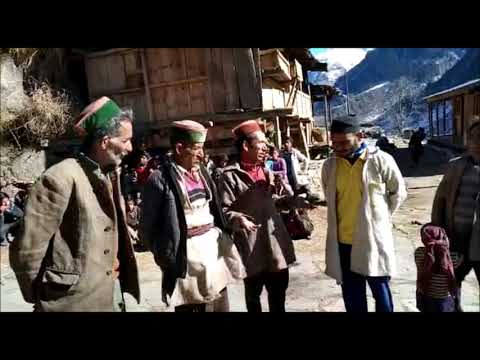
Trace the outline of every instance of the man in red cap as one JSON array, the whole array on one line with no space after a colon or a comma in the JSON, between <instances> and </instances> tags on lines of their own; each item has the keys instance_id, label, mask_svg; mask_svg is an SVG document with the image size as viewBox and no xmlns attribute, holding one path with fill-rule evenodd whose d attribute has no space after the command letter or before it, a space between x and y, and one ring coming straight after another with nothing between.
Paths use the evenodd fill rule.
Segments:
<instances>
[{"instance_id":1,"label":"man in red cap","mask_svg":"<svg viewBox=\"0 0 480 360\"><path fill-rule=\"evenodd\" d=\"M131 152L132 124L133 116L131 110L120 109L110 98L103 97L89 105L80 115L74 129L83 137L83 152L76 158L68 158L46 170L31 189L20 234L14 241L10 249L10 263L15 273L25 300L34 304L35 311L125 311L122 292L129 292L139 303L140 297L137 266L125 218L125 206L121 195L118 177L119 166L124 156Z\"/></svg>"},{"instance_id":2,"label":"man in red cap","mask_svg":"<svg viewBox=\"0 0 480 360\"><path fill-rule=\"evenodd\" d=\"M174 306L176 312L203 312L207 311L222 312L229 311L227 285L245 277L245 270L238 252L229 234L217 193L216 187L203 163L204 156L203 147L207 133L205 126L190 120L174 121L170 130L170 141L173 155L164 159L157 170L153 171L145 184L143 200L143 216L140 228L140 238L153 253L156 262L163 271L162 290L162 299L168 305Z\"/></svg>"},{"instance_id":3,"label":"man in red cap","mask_svg":"<svg viewBox=\"0 0 480 360\"><path fill-rule=\"evenodd\" d=\"M273 184L273 175L264 166L267 153L267 141L265 136L256 120L250 120L242 123L233 130L236 140L235 144L236 150L239 155L239 161L224 169L219 185L219 190L223 208L229 223L233 227L234 240L241 254L247 273L247 277L244 281L246 304L248 312L262 312L260 298L264 285L268 293L269 311L274 312L284 312L286 292L289 280L289 273L288 266L296 261L293 242L276 207L291 206L305 207L309 205L303 199L286 196L275 201L272 195Z\"/></svg>"}]
</instances>

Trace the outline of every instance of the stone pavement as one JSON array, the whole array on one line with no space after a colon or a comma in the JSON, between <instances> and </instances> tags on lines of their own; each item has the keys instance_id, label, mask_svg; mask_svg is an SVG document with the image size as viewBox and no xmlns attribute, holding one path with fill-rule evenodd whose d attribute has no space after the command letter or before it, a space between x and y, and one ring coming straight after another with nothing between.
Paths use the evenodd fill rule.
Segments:
<instances>
[{"instance_id":1,"label":"stone pavement","mask_svg":"<svg viewBox=\"0 0 480 360\"><path fill-rule=\"evenodd\" d=\"M413 256L415 248L421 244L419 237L420 224L428 223L434 193L440 181L442 168L446 161L438 151L428 148L419 168L408 168L408 154L401 151L397 158L404 172L409 190L408 199L395 215L393 220L398 268L398 273L392 280L391 286L396 312L415 311L416 269ZM326 217L326 207L320 207L310 212L315 225L315 231L311 240L295 241L298 265L292 267L290 273L290 284L287 294L286 309L291 312L327 312L344 311L340 288L335 282L324 274ZM136 304L132 297L126 295L127 306L129 311L149 312L154 311L174 311L162 304L160 287L162 275L149 253L137 253L140 270L142 300L140 305ZM8 265L7 249L1 248L0 258L1 262L0 274L1 278L0 311L32 311L32 306L23 301L14 275ZM478 284L472 271L462 286L464 311L480 311ZM229 295L232 311L242 312L246 311L244 300L243 282L229 286ZM374 302L368 289L369 310L374 311ZM263 311L268 311L265 290L262 295Z\"/></svg>"}]
</instances>

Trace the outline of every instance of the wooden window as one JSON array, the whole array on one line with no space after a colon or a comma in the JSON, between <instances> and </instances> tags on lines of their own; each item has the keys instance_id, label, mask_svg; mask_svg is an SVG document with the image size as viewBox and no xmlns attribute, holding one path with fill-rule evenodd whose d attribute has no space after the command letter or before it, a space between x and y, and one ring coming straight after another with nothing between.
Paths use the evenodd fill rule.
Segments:
<instances>
[{"instance_id":1,"label":"wooden window","mask_svg":"<svg viewBox=\"0 0 480 360\"><path fill-rule=\"evenodd\" d=\"M476 94L474 97L474 115L480 115L480 94Z\"/></svg>"}]
</instances>

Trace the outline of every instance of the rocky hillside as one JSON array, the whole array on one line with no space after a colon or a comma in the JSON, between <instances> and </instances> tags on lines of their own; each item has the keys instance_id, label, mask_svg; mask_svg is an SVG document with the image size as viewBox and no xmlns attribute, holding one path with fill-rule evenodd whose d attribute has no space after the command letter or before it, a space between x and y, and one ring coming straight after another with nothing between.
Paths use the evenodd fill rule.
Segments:
<instances>
[{"instance_id":1,"label":"rocky hillside","mask_svg":"<svg viewBox=\"0 0 480 360\"><path fill-rule=\"evenodd\" d=\"M429 84L425 90L425 94L429 95L437 92L446 89L456 86L474 79L480 78L480 48L472 48L467 50L467 51L463 57L437 81Z\"/></svg>"},{"instance_id":2,"label":"rocky hillside","mask_svg":"<svg viewBox=\"0 0 480 360\"><path fill-rule=\"evenodd\" d=\"M346 110L345 103L346 83L348 82L350 112L360 117L362 122L382 126L387 133L398 133L402 128L424 126L427 120L426 113L426 105L422 99L428 86L436 82L462 59L466 52L463 48L380 48L368 52L363 60L344 75L339 77L334 84L344 93L333 100L332 107L333 116L345 114ZM315 107L318 114L323 112L322 103L316 103Z\"/></svg>"}]
</instances>

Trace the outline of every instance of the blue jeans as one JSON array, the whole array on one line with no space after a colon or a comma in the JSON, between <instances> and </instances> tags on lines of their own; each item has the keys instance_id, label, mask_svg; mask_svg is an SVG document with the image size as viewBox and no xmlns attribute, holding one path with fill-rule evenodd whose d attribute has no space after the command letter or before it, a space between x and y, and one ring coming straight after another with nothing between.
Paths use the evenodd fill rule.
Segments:
<instances>
[{"instance_id":1,"label":"blue jeans","mask_svg":"<svg viewBox=\"0 0 480 360\"><path fill-rule=\"evenodd\" d=\"M417 307L420 312L456 312L456 306L454 297L450 296L446 298L440 299L433 298L422 294L417 291L416 297L417 301Z\"/></svg>"},{"instance_id":2,"label":"blue jeans","mask_svg":"<svg viewBox=\"0 0 480 360\"><path fill-rule=\"evenodd\" d=\"M366 291L367 282L374 296L376 312L393 312L393 304L391 292L389 286L390 277L386 276L378 277L363 276L350 270L351 260L351 252L352 246L350 245L339 243L339 249L342 272L342 294L347 312L368 312L367 296Z\"/></svg>"}]
</instances>

